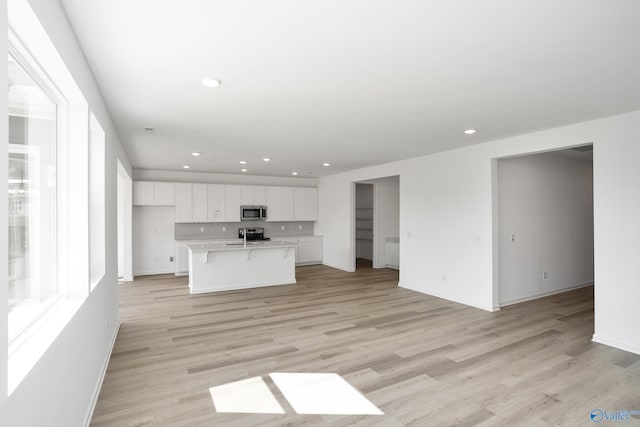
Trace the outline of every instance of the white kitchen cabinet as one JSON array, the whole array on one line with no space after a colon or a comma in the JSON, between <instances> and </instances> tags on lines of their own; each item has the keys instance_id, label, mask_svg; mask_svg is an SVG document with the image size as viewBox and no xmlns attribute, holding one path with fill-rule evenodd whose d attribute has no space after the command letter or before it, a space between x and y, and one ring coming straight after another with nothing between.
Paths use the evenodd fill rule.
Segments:
<instances>
[{"instance_id":1,"label":"white kitchen cabinet","mask_svg":"<svg viewBox=\"0 0 640 427\"><path fill-rule=\"evenodd\" d=\"M133 205L138 206L175 206L174 193L174 184L165 182L139 181L135 181L133 185Z\"/></svg>"},{"instance_id":2,"label":"white kitchen cabinet","mask_svg":"<svg viewBox=\"0 0 640 427\"><path fill-rule=\"evenodd\" d=\"M208 222L208 191L207 184L193 184L192 188L193 206L193 222L199 223L200 222Z\"/></svg>"},{"instance_id":3,"label":"white kitchen cabinet","mask_svg":"<svg viewBox=\"0 0 640 427\"><path fill-rule=\"evenodd\" d=\"M224 217L224 222L240 222L240 218L241 194L240 185L224 185L225 194Z\"/></svg>"},{"instance_id":4,"label":"white kitchen cabinet","mask_svg":"<svg viewBox=\"0 0 640 427\"><path fill-rule=\"evenodd\" d=\"M174 206L175 204L174 191L175 185L174 183L158 182L154 182L154 206Z\"/></svg>"},{"instance_id":5,"label":"white kitchen cabinet","mask_svg":"<svg viewBox=\"0 0 640 427\"><path fill-rule=\"evenodd\" d=\"M133 184L133 205L140 206L154 206L154 182L144 181L135 181Z\"/></svg>"},{"instance_id":6,"label":"white kitchen cabinet","mask_svg":"<svg viewBox=\"0 0 640 427\"><path fill-rule=\"evenodd\" d=\"M322 247L323 243L322 236L305 236L303 237L299 237L295 240L299 245L296 249L296 264L301 265L317 264L322 263L323 256Z\"/></svg>"},{"instance_id":7,"label":"white kitchen cabinet","mask_svg":"<svg viewBox=\"0 0 640 427\"><path fill-rule=\"evenodd\" d=\"M294 192L292 187L280 187L281 193L280 217L280 221L293 221L294 217Z\"/></svg>"},{"instance_id":8,"label":"white kitchen cabinet","mask_svg":"<svg viewBox=\"0 0 640 427\"><path fill-rule=\"evenodd\" d=\"M241 185L240 188L240 205L258 206L262 206L266 205L266 188L263 186Z\"/></svg>"},{"instance_id":9,"label":"white kitchen cabinet","mask_svg":"<svg viewBox=\"0 0 640 427\"><path fill-rule=\"evenodd\" d=\"M310 262L321 263L323 259L323 242L321 238L314 240L308 242L309 250L309 258Z\"/></svg>"},{"instance_id":10,"label":"white kitchen cabinet","mask_svg":"<svg viewBox=\"0 0 640 427\"><path fill-rule=\"evenodd\" d=\"M208 194L208 213L207 217L208 222L221 222L225 221L225 186L221 184L207 184Z\"/></svg>"},{"instance_id":11,"label":"white kitchen cabinet","mask_svg":"<svg viewBox=\"0 0 640 427\"><path fill-rule=\"evenodd\" d=\"M266 197L267 215L268 221L280 221L281 213L281 209L282 193L280 187L266 187Z\"/></svg>"},{"instance_id":12,"label":"white kitchen cabinet","mask_svg":"<svg viewBox=\"0 0 640 427\"><path fill-rule=\"evenodd\" d=\"M317 221L317 216L318 205L317 198L317 188L294 188L294 220L299 221Z\"/></svg>"},{"instance_id":13,"label":"white kitchen cabinet","mask_svg":"<svg viewBox=\"0 0 640 427\"><path fill-rule=\"evenodd\" d=\"M292 221L294 208L293 203L293 188L289 187L266 187L266 201L268 221Z\"/></svg>"},{"instance_id":14,"label":"white kitchen cabinet","mask_svg":"<svg viewBox=\"0 0 640 427\"><path fill-rule=\"evenodd\" d=\"M175 205L176 209L175 214L175 223L189 223L193 222L193 209L192 188L192 184L186 183L175 183Z\"/></svg>"},{"instance_id":15,"label":"white kitchen cabinet","mask_svg":"<svg viewBox=\"0 0 640 427\"><path fill-rule=\"evenodd\" d=\"M253 189L253 205L262 206L266 205L266 187L262 186L254 186Z\"/></svg>"},{"instance_id":16,"label":"white kitchen cabinet","mask_svg":"<svg viewBox=\"0 0 640 427\"><path fill-rule=\"evenodd\" d=\"M240 185L240 204L243 205L253 205L253 186L244 185Z\"/></svg>"}]
</instances>

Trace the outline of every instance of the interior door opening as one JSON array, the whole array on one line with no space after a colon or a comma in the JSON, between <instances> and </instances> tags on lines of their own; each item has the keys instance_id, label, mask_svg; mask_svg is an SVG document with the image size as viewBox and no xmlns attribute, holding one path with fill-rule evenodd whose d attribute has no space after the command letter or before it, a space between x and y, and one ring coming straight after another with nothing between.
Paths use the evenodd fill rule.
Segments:
<instances>
[{"instance_id":1,"label":"interior door opening","mask_svg":"<svg viewBox=\"0 0 640 427\"><path fill-rule=\"evenodd\" d=\"M354 210L353 214L354 258L355 269L374 268L390 268L399 270L400 264L399 211L400 213L399 175L355 182Z\"/></svg>"},{"instance_id":2,"label":"interior door opening","mask_svg":"<svg viewBox=\"0 0 640 427\"><path fill-rule=\"evenodd\" d=\"M498 262L498 303L501 307L594 285L593 168L593 149L591 145L581 147L497 160Z\"/></svg>"}]
</instances>

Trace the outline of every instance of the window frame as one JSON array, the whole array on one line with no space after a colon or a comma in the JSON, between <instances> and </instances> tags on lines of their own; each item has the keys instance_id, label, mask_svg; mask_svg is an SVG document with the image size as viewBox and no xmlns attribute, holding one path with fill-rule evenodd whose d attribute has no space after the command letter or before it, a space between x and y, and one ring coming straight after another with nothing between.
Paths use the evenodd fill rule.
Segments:
<instances>
[{"instance_id":1,"label":"window frame","mask_svg":"<svg viewBox=\"0 0 640 427\"><path fill-rule=\"evenodd\" d=\"M66 202L64 191L60 191L59 172L59 161L61 157L61 152L66 149L67 101L60 90L49 76L42 68L34 56L22 42L16 33L9 26L8 31L8 52L23 70L52 101L56 105L55 112L54 147L52 147L55 182L54 188L49 190L53 192L54 210L52 223L55 228L53 232L53 258L52 263L54 274L50 298L40 303L28 320L22 321L20 326L13 331L9 330L8 338L9 356L15 354L19 349L53 313L60 305L67 292L67 287L61 277L62 269L60 253L61 246L65 244L62 237L60 224L63 220L58 209ZM16 309L8 311L9 325L16 322L11 322L11 317L25 316L25 310ZM27 144L19 148L26 152L35 149ZM42 281L52 279L40 278L39 286L43 286ZM17 144L9 144L9 153L13 152L11 147Z\"/></svg>"}]
</instances>

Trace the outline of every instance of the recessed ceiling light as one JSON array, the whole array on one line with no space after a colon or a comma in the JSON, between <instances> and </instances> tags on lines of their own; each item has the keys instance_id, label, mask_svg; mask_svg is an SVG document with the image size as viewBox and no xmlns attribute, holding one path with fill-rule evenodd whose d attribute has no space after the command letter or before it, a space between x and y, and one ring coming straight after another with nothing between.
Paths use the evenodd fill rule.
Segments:
<instances>
[{"instance_id":1,"label":"recessed ceiling light","mask_svg":"<svg viewBox=\"0 0 640 427\"><path fill-rule=\"evenodd\" d=\"M191 154L196 157L200 156L202 154L199 152L192 152Z\"/></svg>"},{"instance_id":2,"label":"recessed ceiling light","mask_svg":"<svg viewBox=\"0 0 640 427\"><path fill-rule=\"evenodd\" d=\"M324 167L328 167L332 165L330 163L326 163L326 162L322 164Z\"/></svg>"},{"instance_id":3,"label":"recessed ceiling light","mask_svg":"<svg viewBox=\"0 0 640 427\"><path fill-rule=\"evenodd\" d=\"M290 173L295 176L296 175L298 175L298 172L294 171L295 172Z\"/></svg>"},{"instance_id":4,"label":"recessed ceiling light","mask_svg":"<svg viewBox=\"0 0 640 427\"><path fill-rule=\"evenodd\" d=\"M221 81L216 79L209 78L205 78L201 81L204 86L209 87L216 87L220 85L221 83Z\"/></svg>"},{"instance_id":5,"label":"recessed ceiling light","mask_svg":"<svg viewBox=\"0 0 640 427\"><path fill-rule=\"evenodd\" d=\"M156 131L154 127L145 127L144 130L145 133L155 133L155 131Z\"/></svg>"},{"instance_id":6,"label":"recessed ceiling light","mask_svg":"<svg viewBox=\"0 0 640 427\"><path fill-rule=\"evenodd\" d=\"M248 163L246 160L243 160L239 161L239 163L244 165Z\"/></svg>"},{"instance_id":7,"label":"recessed ceiling light","mask_svg":"<svg viewBox=\"0 0 640 427\"><path fill-rule=\"evenodd\" d=\"M241 171L242 172L246 172L249 171L245 168L242 168Z\"/></svg>"},{"instance_id":8,"label":"recessed ceiling light","mask_svg":"<svg viewBox=\"0 0 640 427\"><path fill-rule=\"evenodd\" d=\"M262 161L266 162L270 162L271 160L271 158L266 157L262 159L264 160Z\"/></svg>"},{"instance_id":9,"label":"recessed ceiling light","mask_svg":"<svg viewBox=\"0 0 640 427\"><path fill-rule=\"evenodd\" d=\"M190 166L188 165L183 165L183 168L186 169L190 169Z\"/></svg>"},{"instance_id":10,"label":"recessed ceiling light","mask_svg":"<svg viewBox=\"0 0 640 427\"><path fill-rule=\"evenodd\" d=\"M476 133L478 131L475 129L468 129L463 132L468 135L472 135Z\"/></svg>"}]
</instances>

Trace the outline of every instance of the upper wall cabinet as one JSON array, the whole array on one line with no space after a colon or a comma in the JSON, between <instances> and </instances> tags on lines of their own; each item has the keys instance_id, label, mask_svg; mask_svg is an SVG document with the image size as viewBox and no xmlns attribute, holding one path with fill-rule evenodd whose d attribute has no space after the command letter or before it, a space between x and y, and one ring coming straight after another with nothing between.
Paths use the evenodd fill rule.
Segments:
<instances>
[{"instance_id":1,"label":"upper wall cabinet","mask_svg":"<svg viewBox=\"0 0 640 427\"><path fill-rule=\"evenodd\" d=\"M193 210L193 222L199 223L200 222L208 222L208 184L197 184L192 184Z\"/></svg>"},{"instance_id":2,"label":"upper wall cabinet","mask_svg":"<svg viewBox=\"0 0 640 427\"><path fill-rule=\"evenodd\" d=\"M211 222L240 222L240 205L252 205L267 206L267 221L317 221L317 188L303 188L192 183L172 183L144 181L135 181L134 186L134 206L175 206L176 210L175 217L177 223Z\"/></svg>"},{"instance_id":3,"label":"upper wall cabinet","mask_svg":"<svg viewBox=\"0 0 640 427\"><path fill-rule=\"evenodd\" d=\"M267 215L268 221L292 221L294 218L294 206L293 187L266 187L266 197Z\"/></svg>"},{"instance_id":4,"label":"upper wall cabinet","mask_svg":"<svg viewBox=\"0 0 640 427\"><path fill-rule=\"evenodd\" d=\"M192 189L192 184L184 183L175 183L175 203L176 209L175 218L175 222L180 223L188 223L193 222L193 212Z\"/></svg>"},{"instance_id":5,"label":"upper wall cabinet","mask_svg":"<svg viewBox=\"0 0 640 427\"><path fill-rule=\"evenodd\" d=\"M225 222L225 185L219 184L208 184L208 222Z\"/></svg>"},{"instance_id":6,"label":"upper wall cabinet","mask_svg":"<svg viewBox=\"0 0 640 427\"><path fill-rule=\"evenodd\" d=\"M254 205L261 206L266 205L266 188L263 186L259 186L242 185L240 188L240 205Z\"/></svg>"},{"instance_id":7,"label":"upper wall cabinet","mask_svg":"<svg viewBox=\"0 0 640 427\"><path fill-rule=\"evenodd\" d=\"M224 185L225 202L224 222L240 222L241 191L240 185Z\"/></svg>"},{"instance_id":8,"label":"upper wall cabinet","mask_svg":"<svg viewBox=\"0 0 640 427\"><path fill-rule=\"evenodd\" d=\"M175 206L174 191L174 183L142 181L135 181L133 188L133 204L137 206Z\"/></svg>"},{"instance_id":9,"label":"upper wall cabinet","mask_svg":"<svg viewBox=\"0 0 640 427\"><path fill-rule=\"evenodd\" d=\"M317 189L315 188L296 188L293 190L294 194L294 220L299 221L317 221L318 214Z\"/></svg>"}]
</instances>

